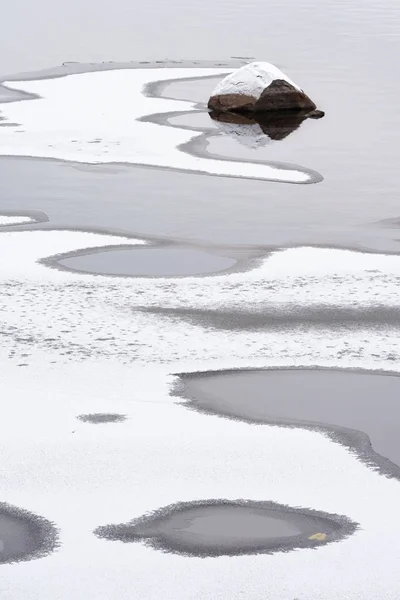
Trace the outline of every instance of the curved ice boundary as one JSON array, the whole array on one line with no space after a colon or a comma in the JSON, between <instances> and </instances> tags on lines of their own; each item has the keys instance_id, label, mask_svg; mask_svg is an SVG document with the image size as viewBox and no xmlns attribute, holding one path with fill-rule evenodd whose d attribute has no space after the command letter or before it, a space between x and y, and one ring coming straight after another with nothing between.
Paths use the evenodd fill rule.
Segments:
<instances>
[{"instance_id":1,"label":"curved ice boundary","mask_svg":"<svg viewBox=\"0 0 400 600\"><path fill-rule=\"evenodd\" d=\"M211 415L238 420L252 424L261 424L312 429L325 432L334 440L350 448L368 465L386 475L400 480L400 447L398 443L398 399L400 391L400 376L356 370L283 368L254 370L250 369L229 370L181 374L173 393L183 399L187 408Z\"/></svg>"},{"instance_id":2,"label":"curved ice boundary","mask_svg":"<svg viewBox=\"0 0 400 600\"><path fill-rule=\"evenodd\" d=\"M295 327L289 331L228 331L192 325L179 318L140 312L141 306L200 307L235 305L239 310L266 309L285 303L308 303L309 295L319 289L318 302L346 305L398 305L399 257L307 248L276 252L252 271L204 278L118 280L100 276L79 275L46 267L39 259L92 246L120 243L123 238L70 231L13 231L0 234L0 313L2 317L0 360L10 357L0 380L5 409L0 420L1 486L7 500L54 520L62 533L62 545L58 553L33 566L28 564L2 569L2 590L12 590L13 600L25 600L33 595L42 600L69 600L75 597L110 599L131 600L133 591L143 600L153 600L163 595L178 600L213 598L232 599L243 589L247 600L260 600L267 593L275 600L293 600L301 589L304 598L360 600L360 589L371 600L394 597L400 590L398 573L400 484L396 479L389 479L370 469L346 448L315 431L282 428L218 419L183 409L168 392L174 381L170 373L232 367L303 364L400 370L400 328L364 327ZM357 533L338 544L269 556L204 559L165 555L141 545L110 544L91 533L100 523L120 523L173 503L212 498L240 499L244 495L256 502L269 498L272 502L340 514L361 525ZM121 426L91 426L76 419L77 414L123 413L130 416Z\"/></svg>"},{"instance_id":3,"label":"curved ice boundary","mask_svg":"<svg viewBox=\"0 0 400 600\"><path fill-rule=\"evenodd\" d=\"M340 541L357 531L357 525L345 517L323 513L313 510L300 509L269 502L256 502L249 500L235 500L213 499L208 500L180 503L162 508L151 514L127 523L113 524L98 527L94 532L97 536L111 541L132 542L143 542L154 549L193 557L210 557L233 556L287 552L302 548L316 548L325 544Z\"/></svg>"},{"instance_id":4,"label":"curved ice boundary","mask_svg":"<svg viewBox=\"0 0 400 600\"><path fill-rule=\"evenodd\" d=\"M238 588L246 591L245 600L261 600L267 592L274 600L293 600L300 589L305 598L361 600L365 591L369 600L393 599L400 588L398 575L400 486L398 480L385 478L358 460L348 449L313 431L256 425L216 418L183 409L167 391L171 378L149 361L146 366L98 360L49 367L41 362L35 369L18 369L10 363L2 378L2 394L12 399L0 422L0 449L2 457L2 491L12 501L53 519L61 531L60 550L41 563L18 565L18 577L13 567L1 569L2 590L12 590L12 599L70 600L77 596L84 598L132 600L132 589L143 600L158 600L162 581L162 597L180 600L207 598L235 599ZM202 558L165 554L141 544L111 543L92 534L100 524L127 522L171 505L220 497L232 501L244 496L254 503L265 501L343 515L360 526L357 532L339 543L269 556ZM100 411L130 415L123 424L102 426L77 421L76 414Z\"/></svg>"},{"instance_id":5,"label":"curved ice boundary","mask_svg":"<svg viewBox=\"0 0 400 600\"><path fill-rule=\"evenodd\" d=\"M44 80L2 83L9 89L25 92L26 100L6 103L2 108L5 118L19 126L2 128L0 132L0 155L43 157L85 163L125 163L154 166L215 175L295 183L314 183L315 173L299 166L284 165L278 166L201 158L189 154L180 148L199 134L194 130L183 130L167 126L163 127L150 122L139 121L142 117L154 113L180 111L196 107L193 103L162 98L154 98L146 96L146 87L157 81L225 75L230 70L225 68L163 68L159 69L126 69L78 74Z\"/></svg>"},{"instance_id":6,"label":"curved ice boundary","mask_svg":"<svg viewBox=\"0 0 400 600\"><path fill-rule=\"evenodd\" d=\"M216 273L228 272L238 264L237 260L232 257L209 253L200 248L193 248L176 245L161 245L153 244L144 247L136 248L137 252L131 247L125 248L118 247L104 251L93 251L65 256L59 260L47 259L46 264L77 273L100 274L110 277L177 277L205 275Z\"/></svg>"},{"instance_id":7,"label":"curved ice boundary","mask_svg":"<svg viewBox=\"0 0 400 600\"><path fill-rule=\"evenodd\" d=\"M28 561L34 559L41 558L53 552L58 545L58 532L54 524L42 517L17 507L4 503L0 502L0 566L9 563Z\"/></svg>"},{"instance_id":8,"label":"curved ice boundary","mask_svg":"<svg viewBox=\"0 0 400 600\"><path fill-rule=\"evenodd\" d=\"M29 225L35 223L42 223L48 221L48 217L45 213L38 211L23 211L22 213L18 212L11 211L7 211L0 214L0 229L12 226L19 225Z\"/></svg>"},{"instance_id":9,"label":"curved ice boundary","mask_svg":"<svg viewBox=\"0 0 400 600\"><path fill-rule=\"evenodd\" d=\"M0 235L0 254L8 259L0 262L0 309L3 319L0 353L21 365L97 358L117 359L127 363L162 365L171 372L232 368L278 366L318 366L397 370L400 363L400 326L398 288L400 277L400 257L315 248L299 248L275 252L250 271L204 277L115 279L106 276L75 273L47 267L48 258L60 260L65 254L86 248L145 243L130 238L73 231L39 231L5 232ZM264 327L262 320L253 327L222 326L208 317L217 311L234 315L269 316L270 326ZM349 327L348 322L355 308L363 318ZM337 318L332 319L332 312L337 310ZM182 310L193 314L186 318Z\"/></svg>"}]
</instances>

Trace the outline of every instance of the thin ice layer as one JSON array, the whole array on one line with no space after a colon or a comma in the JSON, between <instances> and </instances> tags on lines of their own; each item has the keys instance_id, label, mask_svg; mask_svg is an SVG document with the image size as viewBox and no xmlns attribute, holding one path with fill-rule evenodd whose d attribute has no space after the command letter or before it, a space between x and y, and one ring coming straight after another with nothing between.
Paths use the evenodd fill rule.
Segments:
<instances>
[{"instance_id":1,"label":"thin ice layer","mask_svg":"<svg viewBox=\"0 0 400 600\"><path fill-rule=\"evenodd\" d=\"M168 395L168 377L155 366L139 367L112 362L93 362L24 370L11 367L2 380L3 395L14 400L7 404L0 423L0 449L3 461L2 492L8 500L52 519L61 528L61 549L44 560L2 568L1 599L68 600L75 597L130 600L133 593L144 600L159 600L160 596L180 600L210 598L240 600L244 589L248 600L259 600L268 588L269 597L278 600L312 597L317 600L361 600L367 594L371 600L393 599L400 594L400 583L397 566L400 526L397 516L400 499L400 484L371 471L343 447L314 432L250 425L197 414L178 405ZM102 523L124 522L171 503L211 498L266 500L343 514L359 523L362 529L344 542L312 550L269 556L210 559L186 558L164 554L142 546L113 543L94 537L93 530ZM116 427L90 427L76 420L77 413L111 409L128 415L128 419Z\"/></svg>"}]
</instances>

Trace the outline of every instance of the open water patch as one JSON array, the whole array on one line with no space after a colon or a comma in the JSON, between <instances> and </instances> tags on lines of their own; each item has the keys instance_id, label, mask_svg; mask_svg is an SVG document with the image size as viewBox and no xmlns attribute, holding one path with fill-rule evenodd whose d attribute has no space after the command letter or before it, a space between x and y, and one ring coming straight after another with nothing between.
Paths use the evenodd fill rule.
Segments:
<instances>
[{"instance_id":1,"label":"open water patch","mask_svg":"<svg viewBox=\"0 0 400 600\"><path fill-rule=\"evenodd\" d=\"M46 519L20 508L15 507L4 503L0 503L0 564L10 563L30 560L43 557L52 552L58 545L58 533L55 525Z\"/></svg>"},{"instance_id":2,"label":"open water patch","mask_svg":"<svg viewBox=\"0 0 400 600\"><path fill-rule=\"evenodd\" d=\"M334 439L354 450L368 464L390 476L400 477L400 443L398 433L398 424L400 413L400 377L394 375L348 370L301 368L284 369L234 370L182 374L173 392L186 400L188 407L198 411L252 423L327 430Z\"/></svg>"},{"instance_id":3,"label":"open water patch","mask_svg":"<svg viewBox=\"0 0 400 600\"><path fill-rule=\"evenodd\" d=\"M144 542L155 549L189 556L206 557L231 556L289 551L299 548L314 548L331 542L340 540L353 533L358 526L345 517L327 514L312 510L293 508L269 502L257 502L249 500L207 500L174 504L126 524L112 525L97 528L94 534L105 539L126 542Z\"/></svg>"}]
</instances>

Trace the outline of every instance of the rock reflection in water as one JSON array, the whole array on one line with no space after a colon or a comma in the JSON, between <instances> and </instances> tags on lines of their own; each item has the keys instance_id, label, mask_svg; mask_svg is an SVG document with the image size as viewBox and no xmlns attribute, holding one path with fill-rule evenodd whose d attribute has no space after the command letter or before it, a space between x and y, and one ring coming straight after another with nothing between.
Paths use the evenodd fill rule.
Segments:
<instances>
[{"instance_id":1,"label":"rock reflection in water","mask_svg":"<svg viewBox=\"0 0 400 600\"><path fill-rule=\"evenodd\" d=\"M299 128L303 121L309 118L322 118L325 114L321 111L282 111L284 112L250 114L246 115L234 113L224 113L210 112L210 118L217 123L219 127L224 133L234 136L240 142L248 146L262 146L268 144L271 140L278 141L283 140Z\"/></svg>"}]
</instances>

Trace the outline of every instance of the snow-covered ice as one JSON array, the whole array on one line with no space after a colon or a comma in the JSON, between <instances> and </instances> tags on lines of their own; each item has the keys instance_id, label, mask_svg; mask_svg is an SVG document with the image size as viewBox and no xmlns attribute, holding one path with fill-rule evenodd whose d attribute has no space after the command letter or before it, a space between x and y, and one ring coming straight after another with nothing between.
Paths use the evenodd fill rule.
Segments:
<instances>
[{"instance_id":1,"label":"snow-covered ice","mask_svg":"<svg viewBox=\"0 0 400 600\"><path fill-rule=\"evenodd\" d=\"M6 119L20 125L0 129L0 155L42 157L86 163L109 163L114 162L147 165L216 175L298 183L314 182L315 174L302 167L279 167L275 165L218 160L193 156L179 148L201 133L194 131L140 121L141 117L154 113L188 110L195 107L194 103L146 96L144 89L150 83L178 78L188 78L226 74L227 69L207 68L163 68L159 69L126 69L78 74L45 80L4 83L8 88L26 92L40 97L7 103L2 106L2 113Z\"/></svg>"},{"instance_id":2,"label":"snow-covered ice","mask_svg":"<svg viewBox=\"0 0 400 600\"><path fill-rule=\"evenodd\" d=\"M395 307L399 305L400 262L398 257L313 248L288 249L274 253L252 271L205 277L138 279L85 275L49 268L37 261L42 257L60 255L79 249L108 245L144 243L140 240L89 233L62 231L30 231L26 232L3 232L0 236L0 254L8 258L0 263L0 315L3 321L3 334L0 347L12 361L31 365L87 358L115 358L127 363L168 365L169 371L246 366L310 365L354 367L378 369L395 368L400 358L400 336L397 328L361 326L350 330L346 324L311 328L300 326L286 329L218 330L175 317L142 312L142 308L224 309L259 312L319 307L366 308L376 305Z\"/></svg>"},{"instance_id":3,"label":"snow-covered ice","mask_svg":"<svg viewBox=\"0 0 400 600\"><path fill-rule=\"evenodd\" d=\"M219 598L225 600L269 598L273 599L360 600L366 598L396 600L400 591L400 580L397 569L400 526L397 518L400 499L400 483L381 476L358 461L349 451L318 433L245 424L201 415L185 409L168 396L170 377L156 367L125 366L113 361L92 362L22 370L12 366L1 378L2 393L8 401L0 423L0 447L2 458L2 499L39 513L54 521L60 529L61 549L43 560L1 567L0 599L5 600L65 600L84 598L130 600L133 596L146 600ZM212 498L267 500L344 514L361 524L361 530L342 543L311 550L268 556L198 559L163 554L139 544L114 543L98 539L92 534L97 525L126 521L170 503ZM100 409L121 411L129 416L123 424L94 427L76 420L76 414Z\"/></svg>"},{"instance_id":4,"label":"snow-covered ice","mask_svg":"<svg viewBox=\"0 0 400 600\"><path fill-rule=\"evenodd\" d=\"M400 483L374 472L347 449L316 432L234 422L190 411L170 394L177 371L253 366L312 365L400 370L400 337L398 328L295 327L284 331L225 331L155 314L136 311L143 307L227 308L264 310L298 306L399 306L400 257L305 247L274 252L251 271L206 277L141 279L84 275L47 267L39 259L83 249L122 244L145 244L142 240L93 233L39 230L0 233L0 361L4 367L0 374L3 409L0 421L1 500L25 508L55 522L60 531L61 548L44 559L1 567L0 600L69 600L76 598L132 600L206 600L295 600L397 600L400 595L400 578L398 571L400 528L398 517ZM302 550L286 554L198 559L160 553L141 544L114 543L99 539L92 532L98 525L123 522L176 502L211 498L264 500L342 514L359 523L361 529L349 539L314 550ZM78 414L113 412L128 415L124 423L95 426L77 420Z\"/></svg>"},{"instance_id":5,"label":"snow-covered ice","mask_svg":"<svg viewBox=\"0 0 400 600\"><path fill-rule=\"evenodd\" d=\"M32 218L28 216L10 216L0 215L0 227L21 224L34 222Z\"/></svg>"},{"instance_id":6,"label":"snow-covered ice","mask_svg":"<svg viewBox=\"0 0 400 600\"><path fill-rule=\"evenodd\" d=\"M203 277L140 279L74 273L48 266L40 260L92 248L147 245L140 239L75 231L4 231L4 227L34 222L28 215L0 215L0 384L2 407L0 423L0 501L19 506L53 521L60 530L61 548L41 560L0 566L0 600L135 600L399 600L400 525L398 518L400 483L380 475L347 449L321 433L231 421L190 411L172 392L177 373L184 371L252 367L311 366L400 370L400 332L395 319L383 326L372 322L349 327L342 323L311 325L297 323L283 328L225 329L170 314L157 313L158 308L266 313L339 309L399 309L400 257L304 247L273 252L249 271ZM0 128L0 155L41 157L86 163L130 163L218 175L303 183L314 180L308 169L194 157L180 148L200 133L139 120L148 114L190 110L194 103L146 96L146 86L156 81L226 74L227 69L160 69L109 70L37 81L9 82L7 87L37 96L0 107L11 126ZM113 543L97 538L92 531L100 525L124 522L172 503L212 498L265 500L345 515L361 525L356 534L341 543L284 554L198 559L160 553L141 544ZM297 86L274 66L258 62L252 88L244 75L241 88L229 76L212 93L246 90L257 97L277 77ZM95 426L76 419L80 414L115 413L126 415L125 422Z\"/></svg>"}]
</instances>

